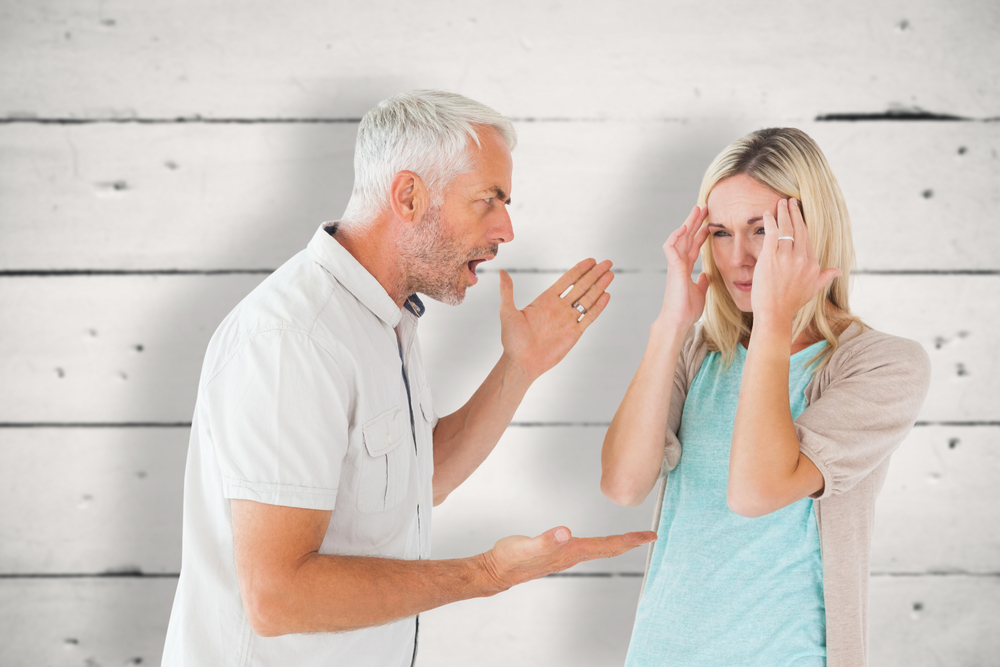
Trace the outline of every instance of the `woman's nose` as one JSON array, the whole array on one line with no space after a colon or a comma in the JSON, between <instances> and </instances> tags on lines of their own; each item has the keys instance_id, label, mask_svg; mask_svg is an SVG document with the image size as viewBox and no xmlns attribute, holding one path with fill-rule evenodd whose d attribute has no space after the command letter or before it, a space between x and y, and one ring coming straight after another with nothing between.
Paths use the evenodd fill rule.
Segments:
<instances>
[{"instance_id":1,"label":"woman's nose","mask_svg":"<svg viewBox=\"0 0 1000 667\"><path fill-rule=\"evenodd\" d=\"M757 250L751 242L745 237L740 235L736 235L733 250L730 259L731 266L738 267L750 265L751 266L755 265L757 256Z\"/></svg>"}]
</instances>

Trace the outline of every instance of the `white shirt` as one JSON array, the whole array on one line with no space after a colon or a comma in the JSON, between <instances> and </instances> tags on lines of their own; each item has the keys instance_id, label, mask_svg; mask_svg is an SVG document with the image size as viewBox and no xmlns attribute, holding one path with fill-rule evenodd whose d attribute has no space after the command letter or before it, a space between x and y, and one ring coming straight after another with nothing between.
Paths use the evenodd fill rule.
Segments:
<instances>
[{"instance_id":1,"label":"white shirt","mask_svg":"<svg viewBox=\"0 0 1000 667\"><path fill-rule=\"evenodd\" d=\"M193 667L280 665L410 666L414 647L415 621L412 617L381 626L340 633L300 634L261 639L250 629L240 598L235 568L230 499L247 499L269 504L333 511L320 553L410 559L429 558L432 496L432 429L436 423L416 335L417 318L424 308L414 296L402 311L373 277L321 226L307 246L260 284L229 314L212 337L203 366L194 415L185 476L182 565L164 651L163 665ZM412 404L409 400L400 357L404 360Z\"/></svg>"}]
</instances>

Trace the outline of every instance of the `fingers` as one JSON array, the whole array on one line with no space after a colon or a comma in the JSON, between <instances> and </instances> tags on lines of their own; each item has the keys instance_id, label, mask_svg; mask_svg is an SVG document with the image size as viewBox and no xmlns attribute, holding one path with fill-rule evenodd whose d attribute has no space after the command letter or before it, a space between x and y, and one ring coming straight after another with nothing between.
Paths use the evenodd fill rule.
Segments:
<instances>
[{"instance_id":1,"label":"fingers","mask_svg":"<svg viewBox=\"0 0 1000 667\"><path fill-rule=\"evenodd\" d=\"M511 277L506 271L501 269L499 272L499 283L501 300L500 311L501 318L516 309L513 296L513 285Z\"/></svg>"},{"instance_id":2,"label":"fingers","mask_svg":"<svg viewBox=\"0 0 1000 667\"><path fill-rule=\"evenodd\" d=\"M550 289L555 292L559 296L563 295L566 290L577 283L577 281L593 268L596 264L596 260L589 258L581 261L559 278Z\"/></svg>"},{"instance_id":3,"label":"fingers","mask_svg":"<svg viewBox=\"0 0 1000 667\"><path fill-rule=\"evenodd\" d=\"M605 291L596 302L590 307L584 306L588 311L582 314L577 320L583 331L592 324L606 307L611 299L611 295Z\"/></svg>"},{"instance_id":4,"label":"fingers","mask_svg":"<svg viewBox=\"0 0 1000 667\"><path fill-rule=\"evenodd\" d=\"M799 239L799 234L796 233L789 211L789 204L787 199L783 199L778 202L777 215L777 229L778 235L776 241L778 250L783 250L787 252L800 251L803 244L794 242Z\"/></svg>"},{"instance_id":5,"label":"fingers","mask_svg":"<svg viewBox=\"0 0 1000 667\"><path fill-rule=\"evenodd\" d=\"M776 252L779 244L778 237L781 235L778 230L778 224L774 217L770 211L765 211L763 215L763 224L765 232L765 237L762 250L762 255L766 253L773 256Z\"/></svg>"},{"instance_id":6,"label":"fingers","mask_svg":"<svg viewBox=\"0 0 1000 667\"><path fill-rule=\"evenodd\" d=\"M708 208L695 206L683 224L671 233L664 245L663 250L669 262L680 258L684 258L693 261L708 235L708 228L703 224L708 214Z\"/></svg>"},{"instance_id":7,"label":"fingers","mask_svg":"<svg viewBox=\"0 0 1000 667\"><path fill-rule=\"evenodd\" d=\"M589 309L592 304L596 302L615 276L610 270L612 264L610 260L606 260L592 266L589 270L574 281L571 289L562 297L568 304L583 303L584 307ZM585 295L590 295L585 299ZM563 294L564 290L559 293Z\"/></svg>"},{"instance_id":8,"label":"fingers","mask_svg":"<svg viewBox=\"0 0 1000 667\"><path fill-rule=\"evenodd\" d=\"M563 548L569 558L567 568L581 561L614 557L655 540L658 536L652 531L641 531L611 536L584 538L573 538Z\"/></svg>"},{"instance_id":9,"label":"fingers","mask_svg":"<svg viewBox=\"0 0 1000 667\"><path fill-rule=\"evenodd\" d=\"M587 310L578 317L578 321L582 321L585 317L590 317L590 321L596 318L603 306L598 309L598 305L604 297L608 295L608 299L604 299L604 305L606 305L611 296L606 294L606 290L616 275L609 270L611 265L610 260L597 265L576 284L566 295L563 300L571 305L575 310L576 304L580 304ZM608 268L588 287L588 283L594 278L593 274L606 264Z\"/></svg>"},{"instance_id":10,"label":"fingers","mask_svg":"<svg viewBox=\"0 0 1000 667\"><path fill-rule=\"evenodd\" d=\"M788 208L795 238L799 242L796 249L805 254L810 259L814 257L814 253L810 242L808 229L805 223L801 211L800 204L796 199L792 198L788 200Z\"/></svg>"},{"instance_id":11,"label":"fingers","mask_svg":"<svg viewBox=\"0 0 1000 667\"><path fill-rule=\"evenodd\" d=\"M574 538L568 528L560 525L534 538L522 536L509 536L499 540L489 552L480 555L480 560L484 573L496 591L507 590L511 586L565 570L582 561L616 556L656 539L656 534L652 530L605 537Z\"/></svg>"}]
</instances>

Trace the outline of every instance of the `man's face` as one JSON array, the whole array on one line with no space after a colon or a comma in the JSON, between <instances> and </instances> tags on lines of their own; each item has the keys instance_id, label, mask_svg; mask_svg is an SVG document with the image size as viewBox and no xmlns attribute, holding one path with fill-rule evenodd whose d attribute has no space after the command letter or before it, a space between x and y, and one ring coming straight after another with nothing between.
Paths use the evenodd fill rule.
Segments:
<instances>
[{"instance_id":1,"label":"man's face","mask_svg":"<svg viewBox=\"0 0 1000 667\"><path fill-rule=\"evenodd\" d=\"M419 223L401 238L401 251L409 258L407 272L413 290L450 305L458 305L464 298L467 287L477 283L476 266L495 257L500 243L509 242L513 237L511 221L506 208L510 201L512 162L510 154L501 136L491 128L479 128L481 150L473 144L470 149L473 162L471 170L454 178L444 189L441 202L430 207Z\"/></svg>"}]
</instances>

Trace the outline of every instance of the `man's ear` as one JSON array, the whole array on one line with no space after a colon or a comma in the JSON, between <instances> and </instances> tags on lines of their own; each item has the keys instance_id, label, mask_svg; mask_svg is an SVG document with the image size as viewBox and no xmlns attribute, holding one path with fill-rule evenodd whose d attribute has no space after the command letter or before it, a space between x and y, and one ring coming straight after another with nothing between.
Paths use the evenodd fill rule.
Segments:
<instances>
[{"instance_id":1,"label":"man's ear","mask_svg":"<svg viewBox=\"0 0 1000 667\"><path fill-rule=\"evenodd\" d=\"M418 175L410 171L401 171L396 174L390 186L390 202L394 215L403 222L411 223L421 219L429 206L429 198L426 186Z\"/></svg>"}]
</instances>

